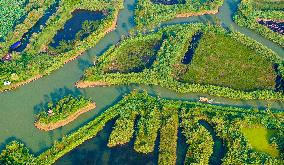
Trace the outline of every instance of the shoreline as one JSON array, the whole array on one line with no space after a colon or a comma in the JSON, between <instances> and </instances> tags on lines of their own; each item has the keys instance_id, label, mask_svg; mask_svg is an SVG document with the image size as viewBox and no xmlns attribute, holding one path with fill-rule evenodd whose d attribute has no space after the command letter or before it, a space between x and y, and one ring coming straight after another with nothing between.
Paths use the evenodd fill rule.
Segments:
<instances>
[{"instance_id":1,"label":"shoreline","mask_svg":"<svg viewBox=\"0 0 284 165\"><path fill-rule=\"evenodd\" d=\"M194 12L184 13L178 14L177 13L176 18L183 18L196 16L200 16L208 14L213 15L218 13L219 11L219 9L215 9L217 10L212 10L200 12Z\"/></svg>"},{"instance_id":2,"label":"shoreline","mask_svg":"<svg viewBox=\"0 0 284 165\"><path fill-rule=\"evenodd\" d=\"M27 84L43 77L43 75L39 74L37 75L32 77L24 81L16 83L12 85L8 86L10 88L6 88L0 89L0 93L11 90L15 89L19 87Z\"/></svg>"},{"instance_id":3,"label":"shoreline","mask_svg":"<svg viewBox=\"0 0 284 165\"><path fill-rule=\"evenodd\" d=\"M100 87L109 86L111 85L106 82L100 81L79 81L81 80L77 81L75 84L75 87L80 88L96 87L102 86Z\"/></svg>"},{"instance_id":4,"label":"shoreline","mask_svg":"<svg viewBox=\"0 0 284 165\"><path fill-rule=\"evenodd\" d=\"M272 21L277 23L281 23L284 22L284 18L283 20L271 19L265 19L257 18L256 20L257 22L262 21Z\"/></svg>"},{"instance_id":5,"label":"shoreline","mask_svg":"<svg viewBox=\"0 0 284 165\"><path fill-rule=\"evenodd\" d=\"M39 79L45 76L47 74L39 74L37 75L32 77L24 81L16 83L11 85L6 88L0 89L0 93L7 91L9 91L17 88ZM115 17L113 22L111 26L105 30L103 35L105 35L111 32L116 29L117 25L117 23L119 11L118 10L115 14ZM71 57L63 61L63 64L58 69L62 67L66 64L76 59L83 54L86 50L82 51L80 51L75 54Z\"/></svg>"},{"instance_id":6,"label":"shoreline","mask_svg":"<svg viewBox=\"0 0 284 165\"><path fill-rule=\"evenodd\" d=\"M50 131L59 128L68 124L77 119L80 115L92 110L92 109L96 108L96 104L95 103L91 103L86 106L82 108L76 112L72 114L65 119L60 120L54 123L51 123L47 124L38 122L38 121L34 123L35 127L43 131Z\"/></svg>"}]
</instances>

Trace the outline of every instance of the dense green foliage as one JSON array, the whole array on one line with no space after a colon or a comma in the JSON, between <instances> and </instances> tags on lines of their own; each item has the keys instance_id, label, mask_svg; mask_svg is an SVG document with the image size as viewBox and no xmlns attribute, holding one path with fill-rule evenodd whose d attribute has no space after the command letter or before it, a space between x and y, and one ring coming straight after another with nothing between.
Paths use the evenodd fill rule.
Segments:
<instances>
[{"instance_id":1,"label":"dense green foliage","mask_svg":"<svg viewBox=\"0 0 284 165\"><path fill-rule=\"evenodd\" d=\"M157 50L160 46L160 43L161 35L154 35L147 38L144 37L131 39L119 46L108 51L106 55L109 58L104 58L104 61L100 62L100 65L97 67L102 67L101 69L103 73L112 73L117 72L122 73L137 72L141 71L146 68L149 68L152 64L156 57Z\"/></svg>"},{"instance_id":2,"label":"dense green foliage","mask_svg":"<svg viewBox=\"0 0 284 165\"><path fill-rule=\"evenodd\" d=\"M151 34L146 35L141 37L146 40L153 35L162 34L164 39L160 49L157 53L157 57L151 68L144 69L143 72L135 73L136 72L124 73L104 73L102 69L108 59L116 55L116 51L120 51L121 46L116 50L112 47L96 61L96 66L88 69L85 73L82 82L90 83L95 82L104 82L108 85L117 85L134 83L152 85L159 85L182 93L193 92L206 93L213 95L238 99L254 99L277 100L284 100L284 95L280 92L276 92L276 89L272 87L276 78L276 73L273 73L272 68L274 64L281 66L278 75L284 75L282 60L274 52L269 49L239 33L228 32L219 27L205 26L201 24L191 24L189 25L181 25L169 26ZM185 50L191 38L197 31L202 31L213 35L210 40L217 41L213 36L220 36L219 40L208 49L202 51L203 47L210 47L204 43L197 49L198 56L193 58L199 59L204 58L203 63L194 60L193 64L184 65L180 63L184 56ZM184 71L187 72L187 67L190 74L193 70L195 61L199 69L207 69L209 74L199 75L198 79L191 83L180 81L180 77L185 76ZM220 57L214 65L207 65L205 61L207 56L203 56L202 52L215 58ZM122 42L121 45L130 44L135 36ZM233 48L219 48L225 44L235 45ZM223 66L224 61L228 61L228 66ZM206 84L199 81L206 78ZM228 51L234 50L234 52L221 52L221 50ZM225 76L221 76L222 72L229 74ZM197 70L200 74L203 70ZM141 36L137 35L140 41ZM241 55L239 50L242 50ZM208 61L211 64L214 62ZM216 77L216 74L220 76ZM219 69L220 67L224 70Z\"/></svg>"},{"instance_id":3,"label":"dense green foliage","mask_svg":"<svg viewBox=\"0 0 284 165\"><path fill-rule=\"evenodd\" d=\"M138 122L138 129L134 145L134 149L138 152L144 153L148 153L153 152L159 129L161 124L160 119L160 109L155 103L154 105L150 102L146 102L145 108L142 112L141 116Z\"/></svg>"},{"instance_id":4,"label":"dense green foliage","mask_svg":"<svg viewBox=\"0 0 284 165\"><path fill-rule=\"evenodd\" d=\"M1 152L0 157L0 164L3 165L28 165L35 164L35 160L34 156L30 154L28 148L25 147L24 144L21 143L16 141L13 141L8 144L7 145L5 149Z\"/></svg>"},{"instance_id":5,"label":"dense green foliage","mask_svg":"<svg viewBox=\"0 0 284 165\"><path fill-rule=\"evenodd\" d=\"M251 91L259 89L275 89L275 84L276 74L273 67L273 63L259 55L253 50L228 36L222 34L218 34L211 32L207 32L202 35L199 45L195 51L191 64L187 66L179 66L183 69L177 71L179 76L181 76L180 80L191 83L208 84L229 87L234 89L238 89L247 91L251 90Z\"/></svg>"},{"instance_id":6,"label":"dense green foliage","mask_svg":"<svg viewBox=\"0 0 284 165\"><path fill-rule=\"evenodd\" d=\"M113 30L109 28L113 25L116 16L118 12L122 7L122 1L111 1L95 0L84 2L86 1L77 1L61 0L57 12L52 15L47 22L45 27L37 34L33 34L28 45L24 51L20 53L13 53L13 60L9 62L0 63L0 89L1 91L17 87L21 83L28 81L32 78L43 75L48 75L53 71L63 66L67 62L72 59L80 55L87 49L95 45L108 31ZM100 23L99 27L87 37L82 40L79 40L73 45L72 50L65 52L61 53L53 54L55 52L48 52L46 49L53 38L56 34L58 30L62 28L68 19L72 18L72 12L77 9L85 9L93 11L101 11L106 10L107 15ZM13 83L9 86L4 86L2 82L9 81ZM0 54L7 54L5 51Z\"/></svg>"},{"instance_id":7,"label":"dense green foliage","mask_svg":"<svg viewBox=\"0 0 284 165\"><path fill-rule=\"evenodd\" d=\"M280 1L276 2L269 2L265 0L242 0L238 8L238 12L237 13L234 17L235 22L239 25L242 26L252 29L256 31L260 34L278 44L283 47L284 47L284 39L283 35L273 31L267 27L266 27L262 25L257 22L257 19L280 20L284 21L283 20L284 16L283 8L284 2ZM283 9L280 10L274 10L279 7ZM275 4L271 6L271 3ZM261 8L259 10L255 10L259 8ZM262 9L266 9L264 10L260 10Z\"/></svg>"},{"instance_id":8,"label":"dense green foliage","mask_svg":"<svg viewBox=\"0 0 284 165\"><path fill-rule=\"evenodd\" d=\"M188 116L184 113L182 116L182 127L185 127L184 128L183 132L186 137L188 146L188 149L186 155L185 164L209 164L209 159L213 152L213 146L214 142L212 137L206 128L205 128L198 123L198 118L193 118L192 116ZM193 111L195 110L194 108Z\"/></svg>"},{"instance_id":9,"label":"dense green foliage","mask_svg":"<svg viewBox=\"0 0 284 165\"><path fill-rule=\"evenodd\" d=\"M135 21L137 25L137 29L141 30L152 29L157 25L162 22L167 21L174 18L179 14L190 13L199 15L203 13L205 13L212 10L218 10L219 7L223 4L223 0L206 0L202 1L190 0L186 0L184 4L176 4L170 5L156 4L154 3L150 0L138 0L136 7L135 14Z\"/></svg>"},{"instance_id":10,"label":"dense green foliage","mask_svg":"<svg viewBox=\"0 0 284 165\"><path fill-rule=\"evenodd\" d=\"M37 116L37 122L47 124L51 123L55 123L58 121L66 119L67 117L71 115L92 103L93 102L89 99L87 99L82 96L76 97L69 95L64 97L57 102L56 103L50 102L48 104L48 108L47 110L45 109L40 112ZM50 113L48 112L49 110L50 112Z\"/></svg>"},{"instance_id":11,"label":"dense green foliage","mask_svg":"<svg viewBox=\"0 0 284 165\"><path fill-rule=\"evenodd\" d=\"M179 121L178 112L179 104L173 105L175 104L170 103L164 105L161 114L161 127L160 132L159 151L159 155L158 164L161 165L174 165L176 164L177 154L177 145L178 133Z\"/></svg>"},{"instance_id":12,"label":"dense green foliage","mask_svg":"<svg viewBox=\"0 0 284 165\"><path fill-rule=\"evenodd\" d=\"M221 161L225 164L281 164L284 157L283 150L284 146L283 139L284 135L283 123L284 119L283 112L273 112L268 109L265 111L232 107L227 107L183 101L173 101L152 97L145 93L140 93L134 92L126 96L122 100L95 119L73 133L62 138L61 142L55 142L54 146L36 157L34 161L37 164L52 164L59 158L87 140L95 136L105 125L109 121L122 114L122 111L129 109L135 111L144 112L140 115L145 119L139 121L141 125L140 129L138 125L138 132L136 140L140 137L139 143L143 141L147 144L151 144L157 138L151 134L146 138L142 132L141 127L146 128L144 132L151 132L155 135L158 130L148 124L152 123L157 126L162 125L161 129L162 139L160 145L161 149L161 154L165 154L162 151L166 151L174 153L176 145L176 137L172 136L176 133L176 124L177 117L174 109L180 109L179 114L182 119L182 125L185 130L186 136L193 138L188 140L189 146L189 154L194 149L203 155L205 163L208 162L208 156L213 151L210 149L213 145L204 146L204 141L197 137L203 136L210 141L210 135L195 121L204 120L213 126L214 130L220 138L224 139L228 149L225 156ZM273 144L278 149L280 153L279 157L272 157L264 152L258 151L253 149L241 131L243 128L255 125L261 125L266 128L277 130L277 134L269 139L269 145ZM148 153L151 145L137 143L141 152ZM188 154L186 159L190 161L200 161L200 155L194 155ZM23 157L27 152L21 149L12 150L17 153L17 157ZM165 143L163 136L169 134L173 144ZM193 134L195 133L186 131L192 126L198 129L200 134ZM174 154L169 161L173 161L175 156ZM170 127L166 121L173 123ZM168 111L170 108L174 112ZM1 152L5 155L5 150ZM152 114L149 110L153 110ZM13 156L11 161L14 161ZM193 133L192 136L188 134ZM160 116L157 117L152 115Z\"/></svg>"},{"instance_id":13,"label":"dense green foliage","mask_svg":"<svg viewBox=\"0 0 284 165\"><path fill-rule=\"evenodd\" d=\"M1 8L0 13L0 41L6 38L6 34L10 31L11 31L13 27L22 16L27 13L26 12L25 9L23 5L25 4L26 0L1 0L0 3Z\"/></svg>"},{"instance_id":14,"label":"dense green foliage","mask_svg":"<svg viewBox=\"0 0 284 165\"><path fill-rule=\"evenodd\" d=\"M122 145L129 142L130 141L132 137L134 132L134 128L135 120L138 114L137 111L136 111L132 109L129 109L124 111L120 111L120 118L116 120L114 129L113 130L110 135L108 143L108 147L114 147L112 146Z\"/></svg>"},{"instance_id":15,"label":"dense green foliage","mask_svg":"<svg viewBox=\"0 0 284 165\"><path fill-rule=\"evenodd\" d=\"M71 40L63 40L59 41L59 46L58 46L55 48L49 45L48 50L49 54L54 54L54 55L62 53L67 52L73 49L74 45L81 40L83 40L85 37L90 35L91 33L96 31L101 23L101 21L100 20L94 21L89 21L87 20L82 23L82 29L75 34L75 39Z\"/></svg>"},{"instance_id":16,"label":"dense green foliage","mask_svg":"<svg viewBox=\"0 0 284 165\"><path fill-rule=\"evenodd\" d=\"M29 0L26 6L21 8L25 9L25 14L26 15L22 16L24 20L20 22L16 23L14 29L10 29L7 33L7 34L3 36L5 40L5 42L0 42L0 47L2 47L2 49L0 49L0 56L3 56L8 50L11 45L16 42L22 39L23 35L29 31L37 22L44 14L48 9L56 0ZM12 14L14 13L9 13Z\"/></svg>"}]
</instances>

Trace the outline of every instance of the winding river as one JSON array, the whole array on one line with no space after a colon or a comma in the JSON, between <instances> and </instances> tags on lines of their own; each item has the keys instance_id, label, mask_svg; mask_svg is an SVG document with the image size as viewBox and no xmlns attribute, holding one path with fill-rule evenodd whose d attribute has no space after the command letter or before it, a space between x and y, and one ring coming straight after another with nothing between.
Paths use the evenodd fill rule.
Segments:
<instances>
[{"instance_id":1,"label":"winding river","mask_svg":"<svg viewBox=\"0 0 284 165\"><path fill-rule=\"evenodd\" d=\"M92 57L100 55L112 45L116 44L121 39L123 35L128 35L129 30L134 27L134 10L135 0L125 0L124 9L120 11L117 25L117 29L112 32L107 34L95 47L87 51L79 58L67 64L62 68L47 76L12 91L1 93L0 98L0 150L10 141L16 139L24 142L31 151L37 155L51 146L54 141L69 133L90 121L116 102L121 99L124 94L134 89L144 89L153 95L158 95L164 98L197 101L200 96L207 96L204 94L181 94L156 86L148 86L138 85L122 86L100 87L81 89L75 89L74 84L82 76L85 69L92 65ZM81 116L75 121L68 125L53 131L47 132L40 131L34 127L34 116L38 111L38 106L45 103L51 99L55 100L71 92L76 95L81 94L85 96L90 97L98 104L96 109ZM284 50L279 46L248 29L237 26L232 20L232 16L236 9L239 2L234 0L225 0L224 4L217 15L206 15L198 17L182 18L175 19L161 24L160 26L164 26L174 24L198 22L209 22L213 24L218 19L224 27L233 27L234 30L242 33L256 40L276 52L284 59ZM226 98L208 96L215 100L216 104L237 106L247 108L257 107L264 110L265 105L271 103L274 110L284 110L284 103L278 102L271 102L254 100L250 101L226 99Z\"/></svg>"}]
</instances>

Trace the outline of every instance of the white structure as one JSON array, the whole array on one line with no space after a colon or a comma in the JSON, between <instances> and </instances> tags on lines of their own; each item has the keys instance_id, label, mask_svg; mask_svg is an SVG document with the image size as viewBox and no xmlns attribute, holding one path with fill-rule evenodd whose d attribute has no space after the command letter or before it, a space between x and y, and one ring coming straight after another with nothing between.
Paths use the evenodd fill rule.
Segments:
<instances>
[{"instance_id":1,"label":"white structure","mask_svg":"<svg viewBox=\"0 0 284 165\"><path fill-rule=\"evenodd\" d=\"M11 82L9 81L5 81L4 84L4 86L7 86L11 84Z\"/></svg>"}]
</instances>

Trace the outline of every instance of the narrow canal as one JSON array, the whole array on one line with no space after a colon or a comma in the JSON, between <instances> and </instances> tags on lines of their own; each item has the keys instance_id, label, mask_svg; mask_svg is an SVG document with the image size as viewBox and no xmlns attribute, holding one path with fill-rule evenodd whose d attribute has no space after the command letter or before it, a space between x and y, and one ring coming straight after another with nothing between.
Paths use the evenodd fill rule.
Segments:
<instances>
[{"instance_id":1,"label":"narrow canal","mask_svg":"<svg viewBox=\"0 0 284 165\"><path fill-rule=\"evenodd\" d=\"M0 132L0 150L10 141L16 139L24 142L31 151L37 155L51 146L54 141L59 139L63 136L77 129L93 119L109 107L121 99L124 94L129 92L134 89L145 89L152 95L158 95L164 98L197 101L199 97L208 95L200 94L181 94L156 86L146 86L140 85L101 87L82 89L76 89L73 84L83 75L83 71L92 65L92 57L99 56L112 45L116 44L124 35L128 35L129 30L134 27L134 12L135 0L125 0L124 8L119 14L118 25L116 30L108 34L93 48L87 51L79 58L67 64L62 68L56 71L50 75L21 87L13 91L5 92L0 94L0 124L1 128ZM81 94L87 97L90 97L98 104L96 109L81 116L74 122L62 128L49 132L44 132L37 130L34 126L34 116L38 111L38 106L45 103L51 99L55 100L69 93L73 93L77 95ZM222 7L219 14L215 15L207 15L199 17L195 17L178 19L163 23L162 26L173 24L200 22L214 22L219 19L225 27L232 27L236 30L260 42L279 54L284 59L284 52L283 48L264 38L252 31L245 28L239 27L232 21L232 14L235 12L238 2L234 0L225 0L225 4ZM208 96L213 99L220 105L230 105L248 108L255 107L263 109L267 103L271 103L273 108L279 110L284 110L284 103L278 102L274 102L260 101L256 100L252 101L234 100L217 97Z\"/></svg>"}]
</instances>

